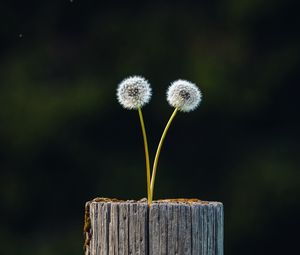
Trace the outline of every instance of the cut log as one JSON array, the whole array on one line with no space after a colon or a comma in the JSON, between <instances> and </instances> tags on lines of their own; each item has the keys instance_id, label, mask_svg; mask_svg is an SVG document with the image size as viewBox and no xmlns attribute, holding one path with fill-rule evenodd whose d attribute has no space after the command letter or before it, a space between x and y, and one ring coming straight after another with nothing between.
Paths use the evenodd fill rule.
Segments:
<instances>
[{"instance_id":1,"label":"cut log","mask_svg":"<svg viewBox=\"0 0 300 255\"><path fill-rule=\"evenodd\" d=\"M194 199L180 199L164 200L154 201L149 207L145 199L138 201L123 201L98 198L86 203L85 224L84 230L85 238L85 255L195 255L223 255L223 205L219 202L207 202Z\"/></svg>"}]
</instances>

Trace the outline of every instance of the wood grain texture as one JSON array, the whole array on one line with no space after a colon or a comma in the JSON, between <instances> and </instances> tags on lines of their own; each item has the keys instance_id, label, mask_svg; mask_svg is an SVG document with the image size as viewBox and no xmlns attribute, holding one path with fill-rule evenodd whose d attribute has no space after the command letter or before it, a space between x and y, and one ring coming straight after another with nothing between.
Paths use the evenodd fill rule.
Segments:
<instances>
[{"instance_id":1,"label":"wood grain texture","mask_svg":"<svg viewBox=\"0 0 300 255\"><path fill-rule=\"evenodd\" d=\"M156 201L149 207L145 200L139 201L105 201L97 200L86 203L85 244L85 255L223 255L223 230L224 226L223 207L222 203L216 202L204 202L200 201L186 202L172 200L170 201Z\"/></svg>"}]
</instances>

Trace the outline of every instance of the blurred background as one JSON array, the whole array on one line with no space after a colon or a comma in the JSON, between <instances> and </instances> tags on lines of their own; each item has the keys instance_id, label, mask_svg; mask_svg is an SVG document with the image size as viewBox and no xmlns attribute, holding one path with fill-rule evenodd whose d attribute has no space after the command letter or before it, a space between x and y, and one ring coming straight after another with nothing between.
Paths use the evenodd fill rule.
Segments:
<instances>
[{"instance_id":1,"label":"blurred background","mask_svg":"<svg viewBox=\"0 0 300 255\"><path fill-rule=\"evenodd\" d=\"M146 182L143 143L137 112L125 110L118 104L115 94L118 82L131 75L142 75L152 83L153 99L143 110L148 134L152 159L162 131L172 111L165 99L166 88L174 79L183 78L198 84L204 94L202 104L195 112L178 114L169 132L161 154L154 198L196 197L205 200L223 201L225 207L225 254L292 254L298 246L300 205L299 108L299 69L300 65L299 30L299 2L290 0L264 1L254 0L156 1L133 1L63 0L33 1L1 0L0 5L0 201L0 253L16 255L78 255L82 254L83 238L82 234L84 207L85 202L99 196L126 199L139 199L146 196Z\"/></svg>"}]
</instances>

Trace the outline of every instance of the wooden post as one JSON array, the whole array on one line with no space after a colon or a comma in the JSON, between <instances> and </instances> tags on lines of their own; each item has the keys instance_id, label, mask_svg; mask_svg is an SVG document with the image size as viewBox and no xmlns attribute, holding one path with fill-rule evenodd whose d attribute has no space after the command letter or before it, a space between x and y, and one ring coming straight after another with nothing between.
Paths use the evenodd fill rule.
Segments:
<instances>
[{"instance_id":1,"label":"wooden post","mask_svg":"<svg viewBox=\"0 0 300 255\"><path fill-rule=\"evenodd\" d=\"M84 231L85 237L85 255L177 255L223 255L223 205L219 202L207 202L194 199L178 199L154 201L150 207L145 199L138 201L123 201L98 198L86 203Z\"/></svg>"}]
</instances>

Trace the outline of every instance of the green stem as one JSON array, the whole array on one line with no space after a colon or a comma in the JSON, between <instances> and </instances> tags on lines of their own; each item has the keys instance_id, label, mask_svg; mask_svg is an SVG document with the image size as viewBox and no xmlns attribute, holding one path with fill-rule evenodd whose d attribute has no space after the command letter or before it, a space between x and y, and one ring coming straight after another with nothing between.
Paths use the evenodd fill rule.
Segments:
<instances>
[{"instance_id":1,"label":"green stem","mask_svg":"<svg viewBox=\"0 0 300 255\"><path fill-rule=\"evenodd\" d=\"M150 188L151 192L151 202L153 198L154 186L157 169L158 161L160 154L161 149L166 135L169 128L173 120L176 115L177 111L178 113L178 108L175 108L175 109L172 114L164 130L159 143L156 153L153 166L151 182Z\"/></svg>"},{"instance_id":2,"label":"green stem","mask_svg":"<svg viewBox=\"0 0 300 255\"><path fill-rule=\"evenodd\" d=\"M151 204L152 200L151 196L150 181L150 164L149 155L147 139L145 127L143 117L141 108L138 108L138 111L141 125L143 137L144 143L145 156L146 162L146 166L147 184L147 188L148 204Z\"/></svg>"}]
</instances>

